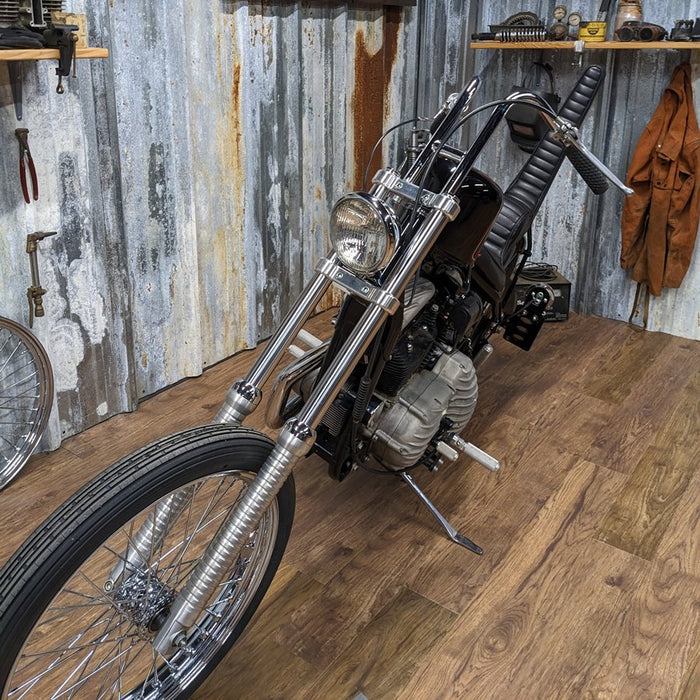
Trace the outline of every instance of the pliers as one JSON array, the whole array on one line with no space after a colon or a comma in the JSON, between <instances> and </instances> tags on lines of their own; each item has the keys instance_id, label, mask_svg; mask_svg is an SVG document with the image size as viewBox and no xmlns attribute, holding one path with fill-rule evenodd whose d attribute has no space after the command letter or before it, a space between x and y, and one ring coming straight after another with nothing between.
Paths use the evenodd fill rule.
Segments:
<instances>
[{"instance_id":1,"label":"pliers","mask_svg":"<svg viewBox=\"0 0 700 700\"><path fill-rule=\"evenodd\" d=\"M19 143L19 164L20 178L24 199L26 203L30 203L30 197L27 184L26 167L28 167L31 178L33 199L37 201L39 194L37 176L31 152L28 143L28 136L29 130L25 128L16 128L15 133Z\"/></svg>"}]
</instances>

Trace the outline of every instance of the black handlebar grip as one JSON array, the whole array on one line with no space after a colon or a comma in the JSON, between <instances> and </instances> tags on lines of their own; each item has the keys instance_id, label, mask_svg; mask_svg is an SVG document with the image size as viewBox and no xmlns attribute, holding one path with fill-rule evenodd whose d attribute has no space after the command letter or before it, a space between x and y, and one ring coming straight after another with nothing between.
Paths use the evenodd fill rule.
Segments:
<instances>
[{"instance_id":1,"label":"black handlebar grip","mask_svg":"<svg viewBox=\"0 0 700 700\"><path fill-rule=\"evenodd\" d=\"M573 166L593 192L597 195L604 193L609 187L609 182L596 166L588 160L584 154L579 151L576 147L571 146L565 149L566 154Z\"/></svg>"}]
</instances>

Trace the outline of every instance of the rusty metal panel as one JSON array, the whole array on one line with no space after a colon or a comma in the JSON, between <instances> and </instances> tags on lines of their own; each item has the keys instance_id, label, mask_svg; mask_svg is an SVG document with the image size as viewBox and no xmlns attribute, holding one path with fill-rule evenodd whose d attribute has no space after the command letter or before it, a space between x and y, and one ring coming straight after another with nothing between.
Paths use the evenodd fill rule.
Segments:
<instances>
[{"instance_id":1,"label":"rusty metal panel","mask_svg":"<svg viewBox=\"0 0 700 700\"><path fill-rule=\"evenodd\" d=\"M78 79L64 79L65 95L57 95L54 61L24 62L24 118L20 124L15 116L5 62L0 66L3 96L0 117L5 144L0 181L0 293L2 314L26 323L29 315L25 292L30 283L29 263L25 250L26 234L39 230L57 230L58 235L40 242L39 263L42 285L48 290L45 299L46 316L36 320L34 329L51 358L55 375L56 405L42 446L48 448L57 447L62 437L84 429L108 416L134 407L130 346L130 317L128 289L122 273L120 202L117 192L118 171L113 150L103 148L110 132L108 96L112 94L111 88L94 97L92 85L109 85L108 64L78 64ZM25 205L19 186L14 129L19 126L30 128L29 140L38 173L39 200Z\"/></svg>"},{"instance_id":2,"label":"rusty metal panel","mask_svg":"<svg viewBox=\"0 0 700 700\"><path fill-rule=\"evenodd\" d=\"M502 96L520 81L533 59L553 62L561 95L567 93L579 69L579 59L568 52L468 51L468 35L523 9L515 0L480 3L449 0L398 7L312 1L247 2L243 0L72 1L66 10L88 13L90 44L110 47L110 59L78 62L78 80L66 80L66 95L56 96L52 62L26 63L25 111L42 190L39 202L26 206L19 193L12 133L16 125L5 68L0 65L0 121L9 142L0 170L0 215L5 233L0 239L0 314L24 319L29 270L24 249L26 232L57 228L61 235L42 244L40 264L47 295L47 315L36 327L57 368L57 406L47 446L114 413L132 408L137 400L261 340L273 330L328 247L327 224L332 203L344 190L361 185L370 151L384 128L406 118L433 114L448 94L465 83L468 63L485 78L478 102ZM618 318L626 317L634 287L617 265L620 197L611 192L596 201L566 165L535 223L535 257L554 262L573 282L578 309ZM589 118L583 134L623 176L638 136L680 55L676 52L595 52L580 59L606 63L611 76L601 106ZM683 287L653 302L651 327L697 338L696 298L699 272L697 255ZM479 165L505 186L526 158L506 137L494 142ZM385 141L370 170L394 159L406 132L399 130ZM700 15L700 2L674 2L674 17ZM649 20L667 23L663 8L644 7ZM547 17L551 3L539 1L526 8ZM592 18L599 3L590 1L576 8Z\"/></svg>"},{"instance_id":3,"label":"rusty metal panel","mask_svg":"<svg viewBox=\"0 0 700 700\"><path fill-rule=\"evenodd\" d=\"M349 8L343 4L224 2L115 3L110 10L110 28L113 34L118 134L121 152L124 234L132 292L134 349L138 395L148 394L260 340L271 332L310 275L319 256L327 251L327 219L332 202L347 186L357 184L359 162L368 153L403 91L402 42L407 41L404 16L411 9ZM187 35L186 45L167 40Z\"/></svg>"}]
</instances>

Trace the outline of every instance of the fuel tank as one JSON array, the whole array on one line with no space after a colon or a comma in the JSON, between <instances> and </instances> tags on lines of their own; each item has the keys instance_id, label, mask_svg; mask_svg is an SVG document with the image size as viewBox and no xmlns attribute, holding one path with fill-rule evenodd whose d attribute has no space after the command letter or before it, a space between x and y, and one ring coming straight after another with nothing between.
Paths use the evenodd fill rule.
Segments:
<instances>
[{"instance_id":1,"label":"fuel tank","mask_svg":"<svg viewBox=\"0 0 700 700\"><path fill-rule=\"evenodd\" d=\"M436 244L437 249L466 265L470 265L474 263L500 209L503 195L499 186L487 176L474 168L458 192L460 211L458 217L444 228ZM447 161L438 161L432 171L430 188L434 191L439 191L454 169L454 164Z\"/></svg>"}]
</instances>

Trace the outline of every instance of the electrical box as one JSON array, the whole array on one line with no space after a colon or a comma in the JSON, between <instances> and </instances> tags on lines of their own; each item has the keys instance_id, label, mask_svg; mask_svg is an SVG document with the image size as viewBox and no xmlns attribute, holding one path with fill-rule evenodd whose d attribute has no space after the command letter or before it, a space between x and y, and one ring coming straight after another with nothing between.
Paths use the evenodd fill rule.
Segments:
<instances>
[{"instance_id":1,"label":"electrical box","mask_svg":"<svg viewBox=\"0 0 700 700\"><path fill-rule=\"evenodd\" d=\"M525 303L527 290L534 285L548 285L554 291L554 304L544 313L544 321L549 322L567 320L569 315L571 283L557 271L553 269L545 275L539 275L535 278L528 278L528 269L526 268L523 275L518 278L515 289L516 310Z\"/></svg>"}]
</instances>

